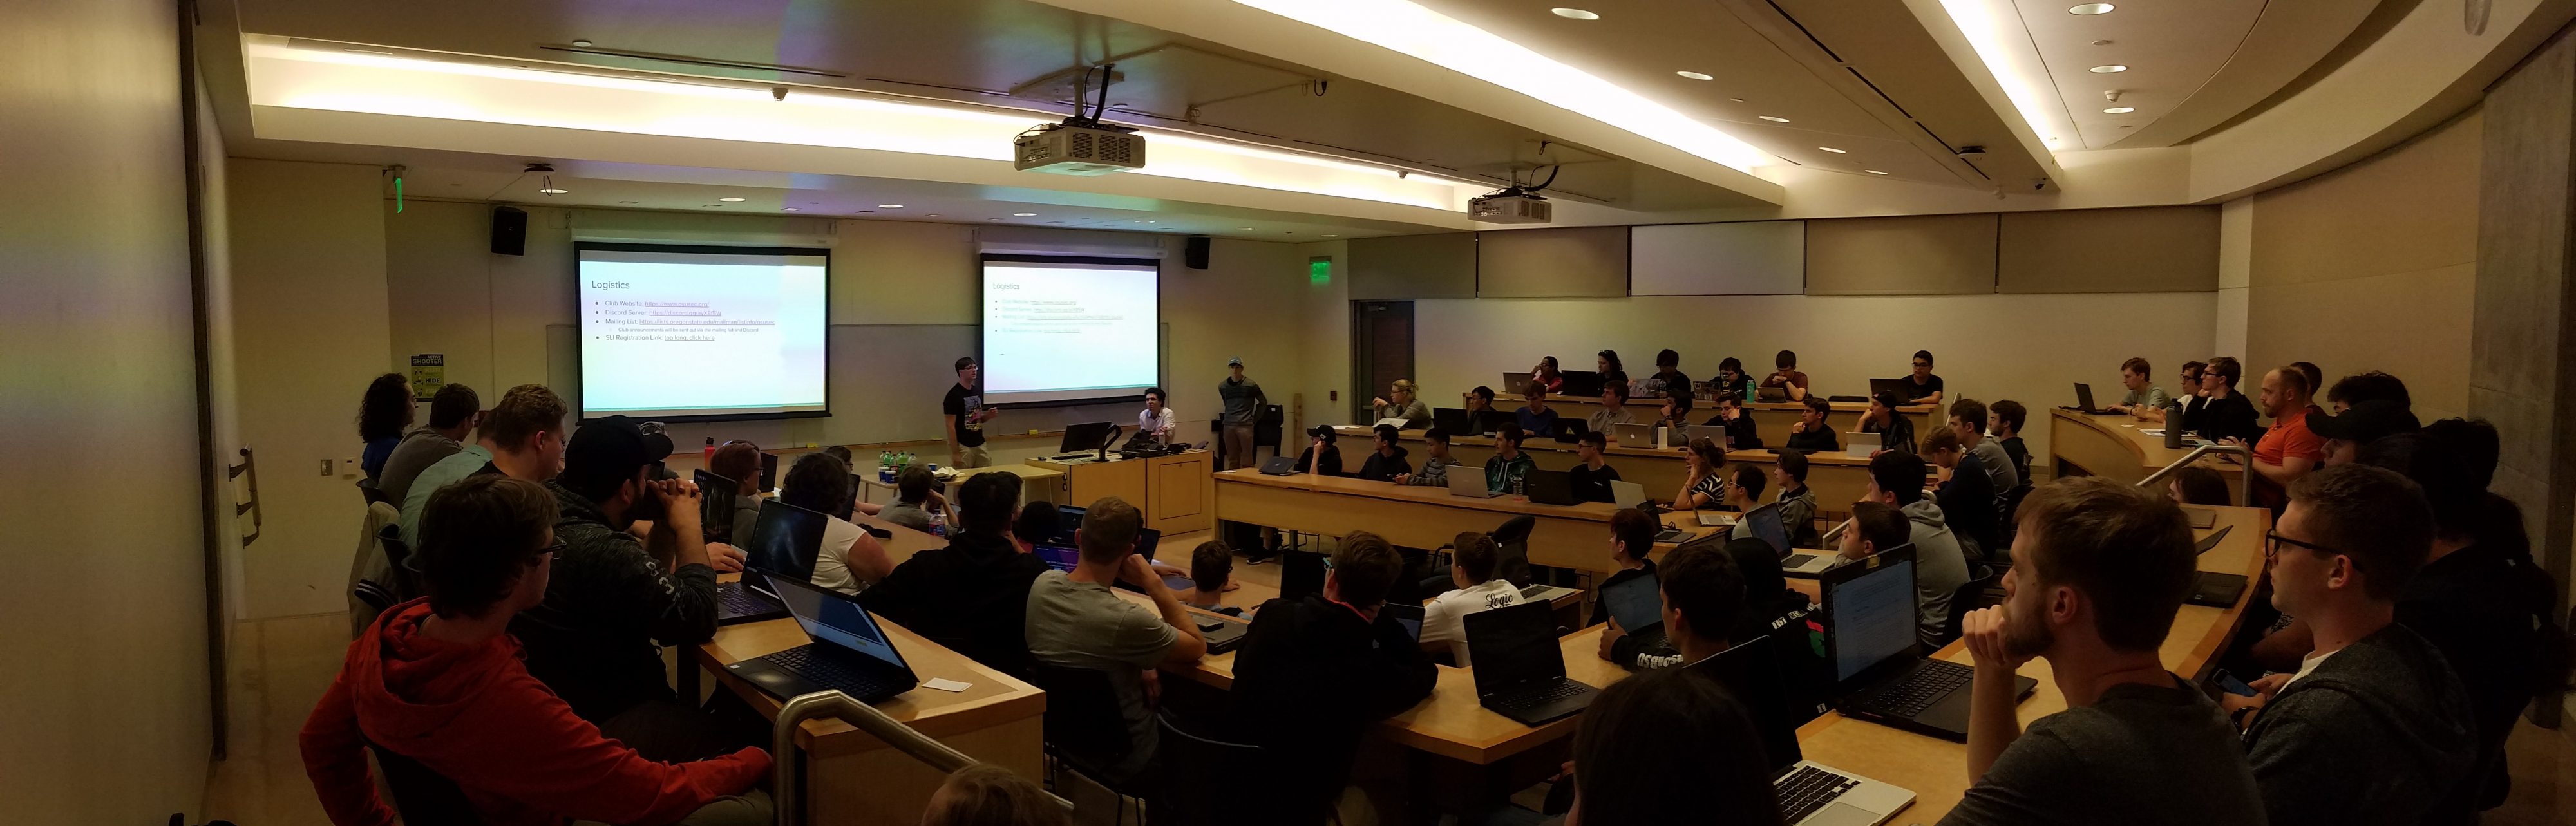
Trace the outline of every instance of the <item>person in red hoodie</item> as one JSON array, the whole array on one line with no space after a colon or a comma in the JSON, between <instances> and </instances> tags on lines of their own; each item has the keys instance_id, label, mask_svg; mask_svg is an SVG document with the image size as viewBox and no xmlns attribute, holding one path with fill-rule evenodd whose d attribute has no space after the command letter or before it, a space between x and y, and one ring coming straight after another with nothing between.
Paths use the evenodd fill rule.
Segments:
<instances>
[{"instance_id":1,"label":"person in red hoodie","mask_svg":"<svg viewBox=\"0 0 2576 826\"><path fill-rule=\"evenodd\" d=\"M503 476L479 476L442 488L427 501L417 556L427 596L393 607L351 644L342 670L305 723L299 741L307 772L330 819L336 826L389 826L396 815L377 794L367 759L368 744L399 754L452 781L485 823L501 826L561 826L575 819L622 824L766 824L775 817L770 798L754 787L772 767L770 756L749 747L714 759L675 764L651 761L600 732L524 669L520 644L505 631L512 616L544 600L558 514L554 497L539 485Z\"/></svg>"}]
</instances>

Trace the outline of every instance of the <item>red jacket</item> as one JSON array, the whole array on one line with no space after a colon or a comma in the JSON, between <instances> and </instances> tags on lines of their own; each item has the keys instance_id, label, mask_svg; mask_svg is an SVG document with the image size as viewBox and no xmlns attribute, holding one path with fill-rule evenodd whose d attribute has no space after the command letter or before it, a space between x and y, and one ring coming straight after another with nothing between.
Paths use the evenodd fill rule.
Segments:
<instances>
[{"instance_id":1,"label":"red jacket","mask_svg":"<svg viewBox=\"0 0 2576 826\"><path fill-rule=\"evenodd\" d=\"M331 821L338 826L390 826L395 814L377 795L364 751L369 742L406 756L455 782L486 821L497 826L557 826L573 819L650 825L673 823L715 799L749 790L772 766L767 753L748 747L725 757L682 764L651 761L602 734L524 669L517 640L506 633L470 649L420 635L420 623L432 614L424 598L390 609L350 646L342 670L309 717L299 739L306 770Z\"/></svg>"}]
</instances>

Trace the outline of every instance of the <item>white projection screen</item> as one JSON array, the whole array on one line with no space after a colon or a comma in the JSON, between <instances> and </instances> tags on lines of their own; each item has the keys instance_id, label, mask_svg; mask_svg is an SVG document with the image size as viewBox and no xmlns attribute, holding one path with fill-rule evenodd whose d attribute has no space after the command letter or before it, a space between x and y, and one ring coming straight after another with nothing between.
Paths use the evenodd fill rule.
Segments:
<instances>
[{"instance_id":1,"label":"white projection screen","mask_svg":"<svg viewBox=\"0 0 2576 826\"><path fill-rule=\"evenodd\" d=\"M1136 398L1159 382L1159 261L1150 259L1006 254L983 254L982 383L987 404L1066 404Z\"/></svg>"},{"instance_id":2,"label":"white projection screen","mask_svg":"<svg viewBox=\"0 0 2576 826\"><path fill-rule=\"evenodd\" d=\"M702 421L827 416L828 249L588 243L577 244L577 306L580 313L581 418L585 420L616 414L666 421Z\"/></svg>"}]
</instances>

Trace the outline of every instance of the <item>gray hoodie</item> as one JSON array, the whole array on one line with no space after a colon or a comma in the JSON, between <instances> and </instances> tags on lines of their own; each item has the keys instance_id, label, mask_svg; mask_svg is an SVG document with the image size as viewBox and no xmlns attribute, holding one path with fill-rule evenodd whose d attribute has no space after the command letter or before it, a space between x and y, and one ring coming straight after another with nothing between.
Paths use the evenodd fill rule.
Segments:
<instances>
[{"instance_id":1,"label":"gray hoodie","mask_svg":"<svg viewBox=\"0 0 2576 826\"><path fill-rule=\"evenodd\" d=\"M2256 716L2244 736L2249 761L2272 826L2311 824L2351 826L2471 822L2466 795L2455 794L2477 758L2477 737L2466 692L2439 652L2414 631L2394 623L2327 656L2306 674L2291 681Z\"/></svg>"},{"instance_id":2,"label":"gray hoodie","mask_svg":"<svg viewBox=\"0 0 2576 826\"><path fill-rule=\"evenodd\" d=\"M1943 511L1928 496L1905 506L1900 511L1909 519L1909 540L1915 549L1917 587L1920 606L1918 636L1928 651L1943 645L1942 633L1950 617L1952 600L1956 590L1970 579L1968 566L1957 538L1947 526Z\"/></svg>"}]
</instances>

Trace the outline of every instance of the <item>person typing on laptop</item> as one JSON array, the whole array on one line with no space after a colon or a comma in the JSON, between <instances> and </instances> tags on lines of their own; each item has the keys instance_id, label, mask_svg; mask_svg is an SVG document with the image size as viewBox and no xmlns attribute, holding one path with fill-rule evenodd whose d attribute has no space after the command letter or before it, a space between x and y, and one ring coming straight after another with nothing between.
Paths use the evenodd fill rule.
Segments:
<instances>
[{"instance_id":1,"label":"person typing on laptop","mask_svg":"<svg viewBox=\"0 0 2576 826\"><path fill-rule=\"evenodd\" d=\"M1392 425L1378 425L1372 428L1373 440L1373 450L1362 465L1358 477L1370 481L1392 482L1397 476L1409 473L1411 469L1408 459L1408 452L1399 444L1400 431Z\"/></svg>"},{"instance_id":2,"label":"person typing on laptop","mask_svg":"<svg viewBox=\"0 0 2576 826\"><path fill-rule=\"evenodd\" d=\"M1602 692L1587 708L1574 739L1572 766L1575 797L1566 821L1570 824L1725 824L1729 826L1776 826L1784 821L1760 734L1745 703L1715 679L1685 669L1667 669L1624 679Z\"/></svg>"},{"instance_id":3,"label":"person typing on laptop","mask_svg":"<svg viewBox=\"0 0 2576 826\"><path fill-rule=\"evenodd\" d=\"M1535 461L1520 449L1525 434L1518 426L1507 424L1494 435L1495 456L1488 458L1484 468L1488 492L1503 493L1517 491L1528 474L1536 468Z\"/></svg>"},{"instance_id":4,"label":"person typing on laptop","mask_svg":"<svg viewBox=\"0 0 2576 826\"><path fill-rule=\"evenodd\" d=\"M1605 589L1633 579L1657 576L1657 565L1650 556L1655 536L1661 527L1653 517L1635 508L1624 508L1611 515L1609 539L1610 559L1620 568L1598 584L1598 588ZM1605 603L1596 602L1596 606L1586 626L1601 624L1609 620L1609 606Z\"/></svg>"},{"instance_id":5,"label":"person typing on laptop","mask_svg":"<svg viewBox=\"0 0 2576 826\"><path fill-rule=\"evenodd\" d=\"M1243 613L1241 608L1223 606L1222 595L1227 589L1234 563L1232 551L1221 541L1209 540L1201 543L1193 549L1186 575L1190 579L1192 587L1175 594L1186 606L1239 617ZM1155 562L1154 567L1160 572L1164 566Z\"/></svg>"},{"instance_id":6,"label":"person typing on laptop","mask_svg":"<svg viewBox=\"0 0 2576 826\"><path fill-rule=\"evenodd\" d=\"M1784 534L1790 538L1793 547L1816 547L1820 542L1814 523L1816 508L1815 492L1805 484L1811 467L1806 454L1791 451L1780 453L1772 466L1771 477L1778 488L1776 503Z\"/></svg>"},{"instance_id":7,"label":"person typing on laptop","mask_svg":"<svg viewBox=\"0 0 2576 826\"><path fill-rule=\"evenodd\" d=\"M1950 826L2059 823L2113 823L2182 826L2263 822L2261 797L2231 730L2216 706L2188 681L2164 669L2158 653L2193 582L2197 565L2191 530L2179 507L2152 492L2098 477L2070 477L2034 491L2023 504L2013 557L2021 561L2002 580L2008 597L2000 605L1970 612L1961 619L1967 648L1973 655L1967 770L1972 786L1941 823ZM2034 720L2025 731L2017 721L2016 670L2034 656L2046 659L2068 709Z\"/></svg>"},{"instance_id":8,"label":"person typing on laptop","mask_svg":"<svg viewBox=\"0 0 2576 826\"><path fill-rule=\"evenodd\" d=\"M1106 674L1117 697L1131 746L1124 758L1103 770L1110 782L1134 781L1152 761L1159 737L1151 707L1155 682L1145 675L1162 666L1191 666L1206 654L1207 645L1194 620L1173 593L1134 550L1143 522L1139 510L1113 495L1097 500L1087 509L1075 539L1081 556L1072 572L1046 570L1028 589L1025 630L1029 652L1038 662L1056 666L1099 670ZM1151 609L1117 597L1110 587L1120 579L1139 586L1155 603Z\"/></svg>"},{"instance_id":9,"label":"person typing on laptop","mask_svg":"<svg viewBox=\"0 0 2576 826\"><path fill-rule=\"evenodd\" d=\"M1969 579L1965 556L1955 534L1947 527L1944 512L1934 501L1924 498L1925 464L1912 455L1887 452L1874 457L1870 464L1871 482L1864 500L1899 509L1907 524L1905 543L1913 544L1917 557L1917 585L1920 607L1918 614L1921 641L1926 651L1935 650L1947 641L1944 634L1955 590ZM1879 551L1894 545L1880 544Z\"/></svg>"},{"instance_id":10,"label":"person typing on laptop","mask_svg":"<svg viewBox=\"0 0 2576 826\"><path fill-rule=\"evenodd\" d=\"M1809 396L1804 399L1799 421L1791 425L1789 438L1784 448L1789 451L1812 451L1835 452L1841 450L1839 439L1828 422L1831 410L1830 403L1822 397Z\"/></svg>"},{"instance_id":11,"label":"person typing on laptop","mask_svg":"<svg viewBox=\"0 0 2576 826\"><path fill-rule=\"evenodd\" d=\"M2123 362L2120 368L2121 380L2126 392L2120 402L2107 408L2111 411L2125 413L2140 419L2149 419L2148 411L2161 411L2171 398L2161 387L2154 384L2151 378L2152 369L2150 363L2142 357L2131 357Z\"/></svg>"},{"instance_id":12,"label":"person typing on laptop","mask_svg":"<svg viewBox=\"0 0 2576 826\"><path fill-rule=\"evenodd\" d=\"M1660 604L1661 642L1635 635L1614 621L1604 630L1597 653L1606 660L1629 669L1666 668L1700 660L1727 649L1732 644L1728 637L1741 617L1745 587L1731 556L1714 543L1688 543L1669 553L1656 573Z\"/></svg>"},{"instance_id":13,"label":"person typing on laptop","mask_svg":"<svg viewBox=\"0 0 2576 826\"><path fill-rule=\"evenodd\" d=\"M1428 697L1437 681L1436 669L1399 623L1382 609L1386 594L1404 570L1400 556L1384 539L1362 530L1345 536L1332 556L1320 593L1294 600L1274 599L1260 607L1236 654L1229 715L1235 736L1262 747L1265 766L1243 767L1245 775L1278 794L1277 806L1247 806L1244 814L1249 822L1321 824L1350 777L1353 757L1370 724L1412 707Z\"/></svg>"},{"instance_id":14,"label":"person typing on laptop","mask_svg":"<svg viewBox=\"0 0 2576 826\"><path fill-rule=\"evenodd\" d=\"M1515 422L1524 433L1536 437L1548 437L1556 432L1560 414L1546 405L1549 389L1534 382L1527 389L1524 406L1515 411Z\"/></svg>"},{"instance_id":15,"label":"person typing on laptop","mask_svg":"<svg viewBox=\"0 0 2576 826\"><path fill-rule=\"evenodd\" d=\"M1797 356L1793 351L1784 349L1775 356L1775 372L1763 378L1760 387L1778 387L1784 390L1788 399L1792 401L1805 401L1809 399L1809 376L1797 369Z\"/></svg>"},{"instance_id":16,"label":"person typing on laptop","mask_svg":"<svg viewBox=\"0 0 2576 826\"><path fill-rule=\"evenodd\" d=\"M1442 487L1447 486L1447 474L1449 469L1463 464L1450 456L1450 433L1436 427L1425 433L1424 440L1427 457L1421 467L1410 473L1398 474L1392 481L1400 485Z\"/></svg>"},{"instance_id":17,"label":"person typing on laptop","mask_svg":"<svg viewBox=\"0 0 2576 826\"><path fill-rule=\"evenodd\" d=\"M1630 397L1630 389L1625 382L1604 381L1601 394L1602 410L1591 414L1587 419L1587 429L1593 432L1608 433L1618 424L1642 424L1636 412L1625 406Z\"/></svg>"},{"instance_id":18,"label":"person typing on laptop","mask_svg":"<svg viewBox=\"0 0 2576 826\"><path fill-rule=\"evenodd\" d=\"M1756 391L1755 382L1744 370L1743 362L1737 358L1731 356L1722 358L1717 375L1712 379L1713 390L1720 397L1731 394L1747 399L1753 398Z\"/></svg>"},{"instance_id":19,"label":"person typing on laptop","mask_svg":"<svg viewBox=\"0 0 2576 826\"><path fill-rule=\"evenodd\" d=\"M442 487L425 504L423 539L414 555L428 595L389 608L349 647L344 666L308 717L297 739L305 770L328 817L334 824L390 824L396 813L379 797L366 754L371 743L385 755L399 755L452 782L481 823L552 824L575 819L634 824L766 824L775 817L770 799L755 786L768 776L772 760L762 749L747 746L687 762L658 762L607 736L523 666L520 643L507 631L515 615L549 599L548 579L556 558L566 549L552 529L559 517L555 497L535 483L500 475L482 475Z\"/></svg>"},{"instance_id":20,"label":"person typing on laptop","mask_svg":"<svg viewBox=\"0 0 2576 826\"><path fill-rule=\"evenodd\" d=\"M1496 576L1501 561L1499 548L1488 534L1470 531L1459 534L1454 541L1451 577L1456 589L1440 594L1427 605L1418 645L1425 652L1449 652L1458 667L1471 667L1471 661L1463 621L1465 614L1519 604L1524 601L1519 589L1509 581Z\"/></svg>"},{"instance_id":21,"label":"person typing on laptop","mask_svg":"<svg viewBox=\"0 0 2576 826\"><path fill-rule=\"evenodd\" d=\"M894 565L884 546L862 528L840 515L829 515L814 564L812 585L852 595L889 575ZM786 473L779 502L827 514L836 514L851 502L854 480L844 462L826 453L814 452L801 455Z\"/></svg>"},{"instance_id":22,"label":"person typing on laptop","mask_svg":"<svg viewBox=\"0 0 2576 826\"><path fill-rule=\"evenodd\" d=\"M1023 483L1018 475L998 472L971 475L960 488L960 524L945 547L919 551L858 597L862 606L892 622L998 670L1018 676L1029 674L1029 649L1024 634L1024 619L1030 584L1049 566L1036 555L1022 551L1013 541L1013 522ZM1052 539L1057 528L1051 523L1041 529Z\"/></svg>"},{"instance_id":23,"label":"person typing on laptop","mask_svg":"<svg viewBox=\"0 0 2576 826\"><path fill-rule=\"evenodd\" d=\"M1614 502L1615 498L1610 483L1620 479L1618 471L1607 464L1604 454L1608 441L1602 431L1594 430L1582 434L1577 441L1578 464L1569 471L1571 492L1577 502Z\"/></svg>"}]
</instances>

